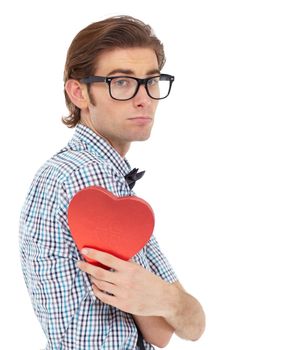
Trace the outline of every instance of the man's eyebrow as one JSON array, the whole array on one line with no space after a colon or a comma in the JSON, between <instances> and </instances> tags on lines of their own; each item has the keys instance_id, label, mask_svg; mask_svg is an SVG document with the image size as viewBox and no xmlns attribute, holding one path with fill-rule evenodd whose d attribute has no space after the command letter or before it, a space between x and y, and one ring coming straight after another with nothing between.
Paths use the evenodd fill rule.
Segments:
<instances>
[{"instance_id":1,"label":"man's eyebrow","mask_svg":"<svg viewBox=\"0 0 288 350\"><path fill-rule=\"evenodd\" d=\"M111 71L106 75L109 76L113 75L117 73L130 75L135 75L135 72L129 69L115 69ZM149 70L146 74L147 75L160 74L160 70L158 69L151 69L153 70Z\"/></svg>"},{"instance_id":2,"label":"man's eyebrow","mask_svg":"<svg viewBox=\"0 0 288 350\"><path fill-rule=\"evenodd\" d=\"M160 74L160 70L158 69L154 69L149 71L148 70L147 75L149 75Z\"/></svg>"}]
</instances>

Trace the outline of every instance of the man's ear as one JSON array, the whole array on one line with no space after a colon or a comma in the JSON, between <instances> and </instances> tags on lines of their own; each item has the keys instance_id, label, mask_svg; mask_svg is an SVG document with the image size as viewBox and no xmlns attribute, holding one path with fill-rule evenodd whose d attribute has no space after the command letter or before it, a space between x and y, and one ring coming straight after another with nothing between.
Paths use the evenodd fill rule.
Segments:
<instances>
[{"instance_id":1,"label":"man's ear","mask_svg":"<svg viewBox=\"0 0 288 350\"><path fill-rule=\"evenodd\" d=\"M69 97L72 103L80 109L84 109L88 107L89 102L89 98L87 92L86 86L84 86L78 81L74 79L70 79L66 82L65 86L65 90Z\"/></svg>"}]
</instances>

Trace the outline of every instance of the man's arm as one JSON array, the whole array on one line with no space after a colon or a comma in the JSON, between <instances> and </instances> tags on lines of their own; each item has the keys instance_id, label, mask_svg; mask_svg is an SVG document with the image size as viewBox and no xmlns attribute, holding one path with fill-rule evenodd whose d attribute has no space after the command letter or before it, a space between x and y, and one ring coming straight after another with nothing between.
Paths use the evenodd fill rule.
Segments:
<instances>
[{"instance_id":1,"label":"man's arm","mask_svg":"<svg viewBox=\"0 0 288 350\"><path fill-rule=\"evenodd\" d=\"M199 302L185 291L179 282L170 284L134 262L121 260L109 254L97 251L93 249L88 249L82 254L109 267L114 271L108 271L85 262L80 262L78 266L83 271L90 275L93 286L94 294L103 302L118 308L123 311L136 315L135 319L146 340L156 337L155 328L152 332L152 323L157 326L164 338L163 343L168 342L174 329L177 335L184 339L193 340L197 340L203 332L205 327L205 316L202 308ZM157 317L149 319L152 316Z\"/></svg>"},{"instance_id":2,"label":"man's arm","mask_svg":"<svg viewBox=\"0 0 288 350\"><path fill-rule=\"evenodd\" d=\"M167 345L171 337L174 332L181 338L194 341L199 339L203 333L205 328L205 316L202 308L199 302L193 297L187 293L179 282L175 282L169 286L171 294L170 301L168 301L166 316L160 317L151 317L133 316L145 339L152 339L151 343L155 345L154 339L159 341L162 346L157 345L159 347L163 347Z\"/></svg>"},{"instance_id":3,"label":"man's arm","mask_svg":"<svg viewBox=\"0 0 288 350\"><path fill-rule=\"evenodd\" d=\"M170 306L167 310L164 316L166 320L174 329L176 334L180 337L187 340L192 340L194 341L199 339L203 333L205 329L205 314L201 305L197 299L191 295L187 293L179 282L175 282L169 286L170 292L170 302L168 301Z\"/></svg>"},{"instance_id":4,"label":"man's arm","mask_svg":"<svg viewBox=\"0 0 288 350\"><path fill-rule=\"evenodd\" d=\"M175 330L166 322L164 318L156 316L142 316L132 315L143 336L146 341L160 348L167 346Z\"/></svg>"}]
</instances>

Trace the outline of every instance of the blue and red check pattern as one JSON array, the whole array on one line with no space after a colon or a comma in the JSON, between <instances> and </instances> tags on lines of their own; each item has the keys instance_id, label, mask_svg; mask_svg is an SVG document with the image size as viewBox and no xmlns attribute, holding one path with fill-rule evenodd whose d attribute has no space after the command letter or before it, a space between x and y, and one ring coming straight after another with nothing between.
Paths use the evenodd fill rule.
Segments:
<instances>
[{"instance_id":1,"label":"blue and red check pattern","mask_svg":"<svg viewBox=\"0 0 288 350\"><path fill-rule=\"evenodd\" d=\"M21 262L25 280L32 302L34 310L41 324L48 341L46 350L128 350L137 349L136 345L138 334L132 315L103 303L94 296L89 277L77 268L76 263L81 257L71 236L67 223L67 210L69 202L76 193L86 187L95 185L103 187L118 196L126 196L133 195L124 177L131 169L129 163L118 154L106 141L84 125L78 124L74 134L68 145L49 160L39 169L31 185L21 213L20 226L20 242ZM133 259L138 263L170 283L175 282L177 278L153 235L149 242ZM154 349L152 345L144 341L145 349Z\"/></svg>"}]
</instances>

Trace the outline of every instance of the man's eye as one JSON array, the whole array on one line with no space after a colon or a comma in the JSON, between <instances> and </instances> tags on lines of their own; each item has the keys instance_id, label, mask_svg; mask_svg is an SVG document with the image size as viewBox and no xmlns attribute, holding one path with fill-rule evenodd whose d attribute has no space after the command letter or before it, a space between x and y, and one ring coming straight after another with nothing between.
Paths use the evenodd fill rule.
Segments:
<instances>
[{"instance_id":1,"label":"man's eye","mask_svg":"<svg viewBox=\"0 0 288 350\"><path fill-rule=\"evenodd\" d=\"M129 80L127 79L117 79L113 80L113 85L116 87L128 87L129 85Z\"/></svg>"},{"instance_id":2,"label":"man's eye","mask_svg":"<svg viewBox=\"0 0 288 350\"><path fill-rule=\"evenodd\" d=\"M157 77L153 78L152 78L148 80L148 85L151 86L157 85L159 81L159 78Z\"/></svg>"}]
</instances>

